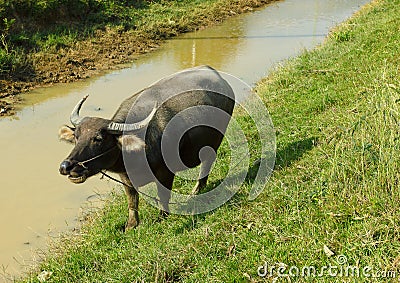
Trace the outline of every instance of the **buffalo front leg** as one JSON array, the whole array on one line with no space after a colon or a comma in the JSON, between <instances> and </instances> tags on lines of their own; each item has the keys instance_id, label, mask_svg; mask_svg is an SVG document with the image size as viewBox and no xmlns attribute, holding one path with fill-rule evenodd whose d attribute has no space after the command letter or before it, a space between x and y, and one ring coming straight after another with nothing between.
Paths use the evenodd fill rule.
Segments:
<instances>
[{"instance_id":1,"label":"buffalo front leg","mask_svg":"<svg viewBox=\"0 0 400 283\"><path fill-rule=\"evenodd\" d=\"M125 226L125 231L129 230L138 226L139 222L138 206L139 202L139 195L137 191L133 186L129 178L126 174L120 174L120 177L122 181L125 185L124 186L128 202L128 220Z\"/></svg>"}]
</instances>

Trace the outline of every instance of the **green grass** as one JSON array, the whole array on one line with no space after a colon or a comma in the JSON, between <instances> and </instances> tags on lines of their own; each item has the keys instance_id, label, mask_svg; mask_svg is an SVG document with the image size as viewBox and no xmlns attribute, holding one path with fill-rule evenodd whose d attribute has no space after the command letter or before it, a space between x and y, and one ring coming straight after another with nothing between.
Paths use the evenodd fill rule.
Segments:
<instances>
[{"instance_id":1,"label":"green grass","mask_svg":"<svg viewBox=\"0 0 400 283\"><path fill-rule=\"evenodd\" d=\"M232 200L212 212L196 216L184 216L172 215L164 221L156 222L158 210L142 201L140 209L141 225L136 229L127 233L120 231L126 220L125 198L120 193L114 193L104 209L93 215L93 219L84 225L79 236L65 238L52 251L31 277L27 277L23 282L37 282L36 276L42 269L53 272L48 282L262 282L272 282L272 278L262 278L257 275L257 268L265 262L271 265L278 263L299 267L314 266L320 271L323 266L337 265L337 255L346 255L347 263L341 266L371 267L374 271L395 270L399 277L400 221L399 166L400 77L399 73L400 35L399 0L382 0L367 8L332 32L323 45L286 62L258 85L257 92L267 105L275 125L277 136L277 160L273 175L260 196L253 201L248 201L249 183L244 184ZM292 282L391 282L390 278L378 278L331 276L326 272L324 277L291 277ZM225 142L219 154L222 161L212 174L210 182L217 182L226 172L223 160L229 156ZM250 137L256 134L250 120L238 112L236 118L246 130L246 135ZM324 245L336 254L330 257L323 250ZM284 278L280 278L277 282L290 282ZM175 185L181 185L184 181L178 180ZM254 147L259 146L259 142L254 142ZM255 149L252 159L257 155Z\"/></svg>"}]
</instances>

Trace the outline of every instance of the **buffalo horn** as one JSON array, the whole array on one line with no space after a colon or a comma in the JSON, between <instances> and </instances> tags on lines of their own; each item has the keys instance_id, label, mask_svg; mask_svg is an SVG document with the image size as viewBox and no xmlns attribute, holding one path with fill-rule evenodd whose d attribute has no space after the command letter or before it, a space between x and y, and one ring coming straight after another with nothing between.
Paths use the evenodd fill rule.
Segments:
<instances>
[{"instance_id":1,"label":"buffalo horn","mask_svg":"<svg viewBox=\"0 0 400 283\"><path fill-rule=\"evenodd\" d=\"M78 103L74 108L70 116L70 120L71 122L75 127L79 125L82 119L81 117L80 119L79 112L80 110L82 105L86 99L87 99L89 95L85 95Z\"/></svg>"},{"instance_id":2,"label":"buffalo horn","mask_svg":"<svg viewBox=\"0 0 400 283\"><path fill-rule=\"evenodd\" d=\"M129 132L138 130L143 128L147 126L147 125L153 117L157 109L157 104L156 104L151 112L146 118L141 121L132 124L122 123L111 122L108 127L108 131L112 133L121 134L124 132Z\"/></svg>"}]
</instances>

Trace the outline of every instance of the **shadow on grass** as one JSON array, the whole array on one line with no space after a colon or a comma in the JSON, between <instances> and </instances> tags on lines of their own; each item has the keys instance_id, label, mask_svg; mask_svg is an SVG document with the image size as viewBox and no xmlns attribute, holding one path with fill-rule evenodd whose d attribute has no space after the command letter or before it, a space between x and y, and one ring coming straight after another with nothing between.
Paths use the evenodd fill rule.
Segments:
<instances>
[{"instance_id":1,"label":"shadow on grass","mask_svg":"<svg viewBox=\"0 0 400 283\"><path fill-rule=\"evenodd\" d=\"M273 170L280 170L290 166L294 162L300 160L303 155L314 147L316 143L317 139L316 137L310 137L305 139L293 142L289 144L285 147L279 150L277 150L276 155L275 166ZM261 161L260 159L256 160L249 168L245 181L249 184L253 183L257 175Z\"/></svg>"},{"instance_id":2,"label":"shadow on grass","mask_svg":"<svg viewBox=\"0 0 400 283\"><path fill-rule=\"evenodd\" d=\"M282 149L277 151L276 156L276 162L275 169L278 170L291 166L292 163L301 159L301 158L306 152L311 150L315 146L317 142L317 137L310 137L305 139L293 142L288 145Z\"/></svg>"},{"instance_id":3,"label":"shadow on grass","mask_svg":"<svg viewBox=\"0 0 400 283\"><path fill-rule=\"evenodd\" d=\"M317 139L316 137L310 137L305 139L293 142L289 144L280 150L277 151L276 155L275 170L280 170L290 166L293 163L301 159L304 154L309 151L315 146ZM199 215L188 216L186 221L180 227L175 230L175 234L179 234L188 231L201 227L201 223L203 223L207 215L214 212L210 211ZM233 209L248 199L248 193L240 189L223 205L227 205ZM260 160L258 160L250 166L245 179L245 183L251 185L255 179L259 170ZM205 193L211 191L216 187L222 183L224 179L220 179L209 183L200 193ZM242 172L238 174L243 174L243 170Z\"/></svg>"}]
</instances>

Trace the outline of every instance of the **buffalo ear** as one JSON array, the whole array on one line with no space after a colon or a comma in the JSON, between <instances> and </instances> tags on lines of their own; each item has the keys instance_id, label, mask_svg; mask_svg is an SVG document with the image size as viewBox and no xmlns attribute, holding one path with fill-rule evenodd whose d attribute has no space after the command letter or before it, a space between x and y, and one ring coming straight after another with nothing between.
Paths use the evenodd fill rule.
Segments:
<instances>
[{"instance_id":1,"label":"buffalo ear","mask_svg":"<svg viewBox=\"0 0 400 283\"><path fill-rule=\"evenodd\" d=\"M58 132L59 138L59 139L70 143L74 143L75 139L74 134L74 129L68 126L64 125L59 130L59 134Z\"/></svg>"},{"instance_id":2,"label":"buffalo ear","mask_svg":"<svg viewBox=\"0 0 400 283\"><path fill-rule=\"evenodd\" d=\"M136 152L141 150L145 148L145 142L140 138L134 135L129 134L127 135L122 135L117 138L118 139L118 143L120 147L123 151L130 152Z\"/></svg>"}]
</instances>

